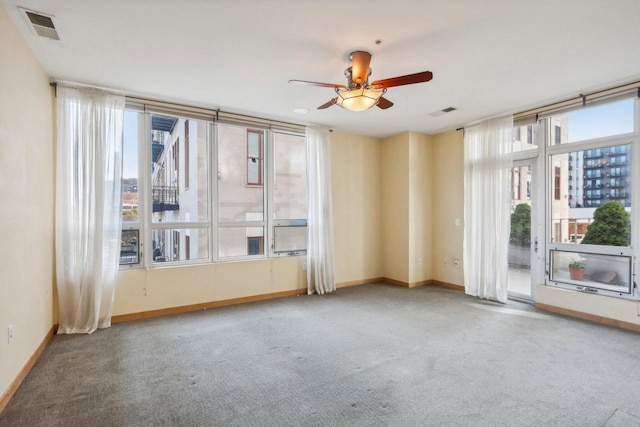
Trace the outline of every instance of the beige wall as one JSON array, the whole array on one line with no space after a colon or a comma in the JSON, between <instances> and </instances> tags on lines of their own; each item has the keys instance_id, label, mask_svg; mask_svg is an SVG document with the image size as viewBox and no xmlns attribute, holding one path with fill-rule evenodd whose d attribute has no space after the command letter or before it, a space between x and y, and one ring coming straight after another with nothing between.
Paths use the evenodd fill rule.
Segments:
<instances>
[{"instance_id":1,"label":"beige wall","mask_svg":"<svg viewBox=\"0 0 640 427\"><path fill-rule=\"evenodd\" d=\"M382 140L381 154L383 161L380 168L382 197L382 255L383 275L388 278L406 283L410 282L408 261L409 255L409 170L408 164L409 154L409 133L405 132Z\"/></svg>"},{"instance_id":2,"label":"beige wall","mask_svg":"<svg viewBox=\"0 0 640 427\"><path fill-rule=\"evenodd\" d=\"M432 253L433 177L432 170L434 162L432 136L413 132L405 132L382 140L381 147L381 156L383 160L381 165L382 229L382 261L384 277L405 283L411 286L423 283L433 277Z\"/></svg>"},{"instance_id":3,"label":"beige wall","mask_svg":"<svg viewBox=\"0 0 640 427\"><path fill-rule=\"evenodd\" d=\"M433 154L434 160L432 164L433 188L432 198L433 208L432 224L433 228L433 280L459 285L463 285L462 257L463 253L464 185L464 156L463 131L449 131L433 136ZM454 267L452 259L460 259L460 268ZM444 265L444 258L449 260L448 265ZM459 225L456 225L455 219L459 219Z\"/></svg>"},{"instance_id":4,"label":"beige wall","mask_svg":"<svg viewBox=\"0 0 640 427\"><path fill-rule=\"evenodd\" d=\"M381 194L380 190L381 176L381 164L380 139L332 131L331 140L332 184L334 227L334 247L335 279L337 283L342 283L377 278L382 276Z\"/></svg>"},{"instance_id":5,"label":"beige wall","mask_svg":"<svg viewBox=\"0 0 640 427\"><path fill-rule=\"evenodd\" d=\"M432 169L433 165L433 156L432 137L428 135L413 132L409 134L409 156L407 160L409 173L409 255L407 261L409 265L409 283L413 284L422 282L432 279L432 219L433 211L432 201L433 183Z\"/></svg>"},{"instance_id":6,"label":"beige wall","mask_svg":"<svg viewBox=\"0 0 640 427\"><path fill-rule=\"evenodd\" d=\"M586 317L595 320L600 317L617 320L635 325L640 325L640 301L635 301L590 294L573 291L545 285L538 285L536 288L536 304L543 304L590 315Z\"/></svg>"},{"instance_id":7,"label":"beige wall","mask_svg":"<svg viewBox=\"0 0 640 427\"><path fill-rule=\"evenodd\" d=\"M306 257L284 257L267 259L187 266L121 271L117 280L114 304L114 316L120 315L185 306L252 296L269 294L306 288L306 272L303 267Z\"/></svg>"},{"instance_id":8,"label":"beige wall","mask_svg":"<svg viewBox=\"0 0 640 427\"><path fill-rule=\"evenodd\" d=\"M0 249L0 396L4 393L43 340L53 324L52 303L53 281L53 192L53 154L52 93L48 77L38 63L4 8L0 7L0 153L0 199L4 207L0 211L0 234L2 238ZM12 342L8 343L8 325L13 325L14 336Z\"/></svg>"}]
</instances>

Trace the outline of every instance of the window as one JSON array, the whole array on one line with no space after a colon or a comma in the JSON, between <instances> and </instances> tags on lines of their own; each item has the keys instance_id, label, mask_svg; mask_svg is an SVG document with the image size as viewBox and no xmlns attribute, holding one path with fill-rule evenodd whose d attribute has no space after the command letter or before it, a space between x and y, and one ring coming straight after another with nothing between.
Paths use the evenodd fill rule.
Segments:
<instances>
[{"instance_id":1,"label":"window","mask_svg":"<svg viewBox=\"0 0 640 427\"><path fill-rule=\"evenodd\" d=\"M264 252L264 244L263 246L264 239L261 235L257 237L247 237L247 249L248 255L262 255Z\"/></svg>"},{"instance_id":2,"label":"window","mask_svg":"<svg viewBox=\"0 0 640 427\"><path fill-rule=\"evenodd\" d=\"M264 135L264 131L247 130L246 134L247 140L247 185L263 185L263 155Z\"/></svg>"},{"instance_id":3,"label":"window","mask_svg":"<svg viewBox=\"0 0 640 427\"><path fill-rule=\"evenodd\" d=\"M273 230L274 254L297 254L307 250L307 187L306 164L306 142L303 136L274 131L273 137L274 153L273 209L274 215Z\"/></svg>"},{"instance_id":4,"label":"window","mask_svg":"<svg viewBox=\"0 0 640 427\"><path fill-rule=\"evenodd\" d=\"M529 144L533 144L533 127L532 125L528 125L527 128L527 143Z\"/></svg>"},{"instance_id":5,"label":"window","mask_svg":"<svg viewBox=\"0 0 640 427\"><path fill-rule=\"evenodd\" d=\"M631 210L631 171L629 167L611 167L611 155L621 150L631 150L630 144L623 145L607 146L596 149L585 150L582 155L595 163L589 166L585 164L584 180L580 182L572 175L564 177L560 171L569 163L568 157L580 157L580 151L574 151L555 154L551 156L554 174L553 185L552 215L553 221L560 224L559 234L553 236L553 242L570 243L581 243L582 239L571 239L569 227L571 223L578 222L588 225L593 222L595 209L609 202L614 201L620 203L629 214ZM566 190L573 196L566 201L560 199Z\"/></svg>"},{"instance_id":6,"label":"window","mask_svg":"<svg viewBox=\"0 0 640 427\"><path fill-rule=\"evenodd\" d=\"M632 160L640 138L635 117L637 100L629 98L577 109L548 117L541 122L545 130L544 154L548 176L547 196L548 222L546 227L548 235L546 257L547 285L624 298L639 298L632 281L634 258L638 256L634 217L633 202L638 190L633 184L634 165ZM562 133L558 144L558 126Z\"/></svg>"},{"instance_id":7,"label":"window","mask_svg":"<svg viewBox=\"0 0 640 427\"><path fill-rule=\"evenodd\" d=\"M561 127L559 126L554 126L554 137L555 145L557 145L561 144Z\"/></svg>"},{"instance_id":8,"label":"window","mask_svg":"<svg viewBox=\"0 0 640 427\"><path fill-rule=\"evenodd\" d=\"M561 144L573 143L590 140L627 134L634 132L634 99L629 98L623 100L574 110L567 113L555 115L551 118L553 123L566 129L566 140L561 140ZM556 144L558 140L554 138L549 141L549 145Z\"/></svg>"},{"instance_id":9,"label":"window","mask_svg":"<svg viewBox=\"0 0 640 427\"><path fill-rule=\"evenodd\" d=\"M303 254L307 246L306 142L304 135L298 133L261 129L234 124L213 123L212 117L192 115L188 117L173 115L164 110L158 112L152 107L141 108L128 106L125 115L125 159L123 179L123 232L121 242L121 265L162 266L243 258Z\"/></svg>"},{"instance_id":10,"label":"window","mask_svg":"<svg viewBox=\"0 0 640 427\"><path fill-rule=\"evenodd\" d=\"M147 167L150 184L150 194L152 239L151 243L153 250L151 262L174 262L192 260L208 260L210 256L208 233L210 229L208 156L209 126L207 122L167 115L151 114L151 158ZM182 158L187 152L197 160L188 169L186 160ZM185 164L185 169L181 175L180 164ZM192 179L186 180L188 174L192 174ZM185 148L188 140L191 149ZM186 191L188 181L190 190ZM189 235L189 239L184 238Z\"/></svg>"},{"instance_id":11,"label":"window","mask_svg":"<svg viewBox=\"0 0 640 427\"><path fill-rule=\"evenodd\" d=\"M264 250L254 254L249 253L248 238L264 237L267 224L267 219L264 213L266 201L263 183L262 158L264 150L264 131L251 130L242 126L217 124L218 180L218 234L217 238L218 246L218 255L221 259L254 255L264 255ZM248 165L245 175L245 164Z\"/></svg>"},{"instance_id":12,"label":"window","mask_svg":"<svg viewBox=\"0 0 640 427\"><path fill-rule=\"evenodd\" d=\"M631 294L633 290L632 285L632 257L628 256L596 254L587 252L574 252L559 250L552 250L550 258L550 272L551 280L583 287L627 294ZM578 275L575 270L582 270Z\"/></svg>"},{"instance_id":13,"label":"window","mask_svg":"<svg viewBox=\"0 0 640 427\"><path fill-rule=\"evenodd\" d=\"M123 128L124 133L123 138L122 193L122 227L120 261L120 265L132 266L140 264L140 237L139 232L140 228L139 173L138 140L140 124L144 122L143 114L133 111L127 110L124 115Z\"/></svg>"}]
</instances>

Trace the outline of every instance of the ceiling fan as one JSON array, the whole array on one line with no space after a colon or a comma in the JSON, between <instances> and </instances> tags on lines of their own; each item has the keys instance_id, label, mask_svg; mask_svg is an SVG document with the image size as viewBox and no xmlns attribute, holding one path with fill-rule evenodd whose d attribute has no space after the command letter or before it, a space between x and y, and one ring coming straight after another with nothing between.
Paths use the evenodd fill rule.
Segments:
<instances>
[{"instance_id":1,"label":"ceiling fan","mask_svg":"<svg viewBox=\"0 0 640 427\"><path fill-rule=\"evenodd\" d=\"M369 84L371 53L364 51L354 51L348 56L353 65L345 70L345 75L347 79L347 85L336 84L297 80L289 80L289 84L325 87L333 87L338 96L317 108L324 109L335 104L351 111L363 111L376 105L382 109L387 109L395 104L382 96L391 87L420 83L430 81L433 76L429 70L413 74L374 81Z\"/></svg>"}]
</instances>

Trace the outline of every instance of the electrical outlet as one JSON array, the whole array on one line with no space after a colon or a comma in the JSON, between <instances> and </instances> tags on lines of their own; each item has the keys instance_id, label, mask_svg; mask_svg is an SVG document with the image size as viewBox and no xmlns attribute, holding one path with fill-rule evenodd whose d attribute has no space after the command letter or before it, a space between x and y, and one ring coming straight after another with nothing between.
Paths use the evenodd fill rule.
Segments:
<instances>
[{"instance_id":1,"label":"electrical outlet","mask_svg":"<svg viewBox=\"0 0 640 427\"><path fill-rule=\"evenodd\" d=\"M459 259L454 259L453 262L455 268L460 268L460 263Z\"/></svg>"},{"instance_id":2,"label":"electrical outlet","mask_svg":"<svg viewBox=\"0 0 640 427\"><path fill-rule=\"evenodd\" d=\"M449 260L448 259L444 259L443 263L445 266L449 264Z\"/></svg>"},{"instance_id":3,"label":"electrical outlet","mask_svg":"<svg viewBox=\"0 0 640 427\"><path fill-rule=\"evenodd\" d=\"M13 338L13 325L9 325L8 328L8 343L10 344L12 342Z\"/></svg>"},{"instance_id":4,"label":"electrical outlet","mask_svg":"<svg viewBox=\"0 0 640 427\"><path fill-rule=\"evenodd\" d=\"M422 265L423 264L423 260L422 257L419 257L418 260L418 265Z\"/></svg>"}]
</instances>

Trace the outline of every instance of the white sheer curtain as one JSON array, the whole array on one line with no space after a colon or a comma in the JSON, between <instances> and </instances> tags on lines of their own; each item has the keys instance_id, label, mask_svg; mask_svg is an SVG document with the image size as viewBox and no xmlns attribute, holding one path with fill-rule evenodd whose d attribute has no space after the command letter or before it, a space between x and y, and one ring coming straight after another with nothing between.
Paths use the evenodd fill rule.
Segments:
<instances>
[{"instance_id":1,"label":"white sheer curtain","mask_svg":"<svg viewBox=\"0 0 640 427\"><path fill-rule=\"evenodd\" d=\"M58 333L90 333L99 328L109 327L111 322L115 281L118 270L121 226L121 181L124 96L93 88L67 86L59 83L57 89L57 171L56 194L56 260L59 307L59 324Z\"/></svg>"},{"instance_id":2,"label":"white sheer curtain","mask_svg":"<svg viewBox=\"0 0 640 427\"><path fill-rule=\"evenodd\" d=\"M307 268L308 292L322 294L335 291L335 286L333 264L333 228L331 194L330 135L328 129L309 125L306 129L307 151L308 201L308 235Z\"/></svg>"},{"instance_id":3,"label":"white sheer curtain","mask_svg":"<svg viewBox=\"0 0 640 427\"><path fill-rule=\"evenodd\" d=\"M489 120L465 129L464 142L464 249L464 280L466 293L480 298L507 302L507 286L508 260L507 256L510 227L511 181L510 176L513 117L509 116Z\"/></svg>"}]
</instances>

